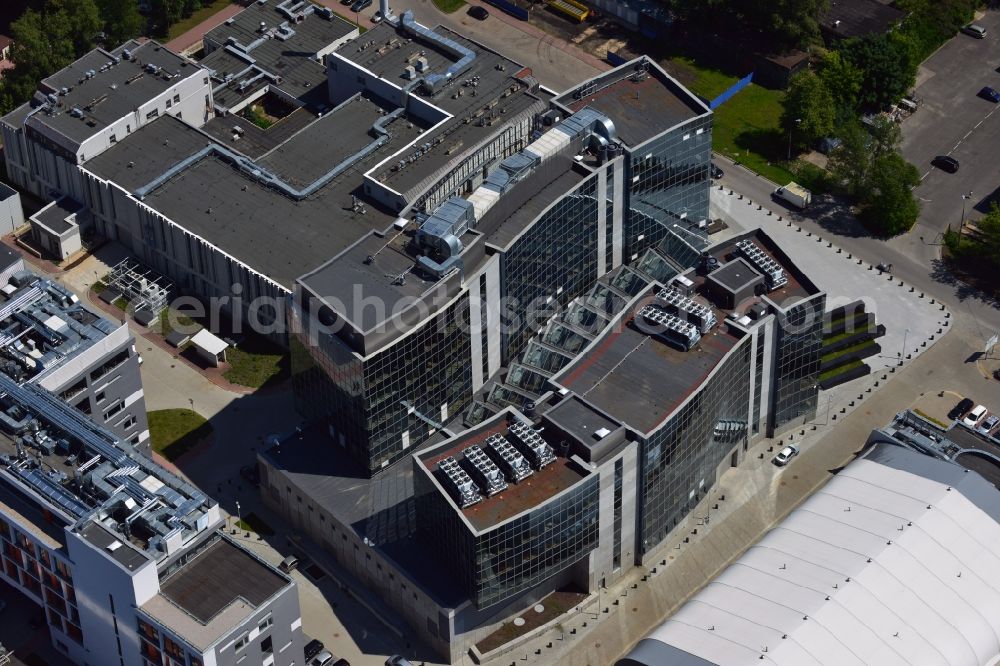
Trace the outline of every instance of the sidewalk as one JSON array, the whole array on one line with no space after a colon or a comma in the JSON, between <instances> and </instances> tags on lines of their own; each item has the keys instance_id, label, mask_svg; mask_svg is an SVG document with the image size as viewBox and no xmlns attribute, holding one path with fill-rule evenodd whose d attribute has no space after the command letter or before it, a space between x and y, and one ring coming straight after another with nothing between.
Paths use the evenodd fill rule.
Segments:
<instances>
[{"instance_id":1,"label":"sidewalk","mask_svg":"<svg viewBox=\"0 0 1000 666\"><path fill-rule=\"evenodd\" d=\"M203 37L206 33L243 10L245 8L235 4L229 4L221 10L179 36L165 44L167 48L176 53L181 53L190 48L200 44Z\"/></svg>"}]
</instances>

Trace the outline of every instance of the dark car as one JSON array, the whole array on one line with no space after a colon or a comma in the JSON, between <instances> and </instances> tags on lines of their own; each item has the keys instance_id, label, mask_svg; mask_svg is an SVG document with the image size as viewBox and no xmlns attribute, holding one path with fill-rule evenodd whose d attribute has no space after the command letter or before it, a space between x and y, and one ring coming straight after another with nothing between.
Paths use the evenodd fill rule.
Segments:
<instances>
[{"instance_id":1,"label":"dark car","mask_svg":"<svg viewBox=\"0 0 1000 666\"><path fill-rule=\"evenodd\" d=\"M304 650L304 655L306 662L307 662L317 655L318 653L324 649L324 644L317 639L313 639L306 644Z\"/></svg>"},{"instance_id":2,"label":"dark car","mask_svg":"<svg viewBox=\"0 0 1000 666\"><path fill-rule=\"evenodd\" d=\"M351 5L350 10L356 13L360 12L372 5L373 0L358 0Z\"/></svg>"},{"instance_id":3,"label":"dark car","mask_svg":"<svg viewBox=\"0 0 1000 666\"><path fill-rule=\"evenodd\" d=\"M468 15L476 19L481 21L486 20L489 16L488 10L481 6L475 5L468 10Z\"/></svg>"},{"instance_id":4,"label":"dark car","mask_svg":"<svg viewBox=\"0 0 1000 666\"><path fill-rule=\"evenodd\" d=\"M988 86L984 87L979 91L978 96L994 103L1000 102L1000 92Z\"/></svg>"},{"instance_id":5,"label":"dark car","mask_svg":"<svg viewBox=\"0 0 1000 666\"><path fill-rule=\"evenodd\" d=\"M256 465L247 465L240 468L240 475L243 480L254 486L258 486L260 482L259 471Z\"/></svg>"},{"instance_id":6,"label":"dark car","mask_svg":"<svg viewBox=\"0 0 1000 666\"><path fill-rule=\"evenodd\" d=\"M715 163L710 163L710 171L712 179L719 179L723 177L724 173L722 169L718 167Z\"/></svg>"},{"instance_id":7,"label":"dark car","mask_svg":"<svg viewBox=\"0 0 1000 666\"><path fill-rule=\"evenodd\" d=\"M949 418L954 420L960 418L974 406L974 402L968 398L963 398L948 414Z\"/></svg>"},{"instance_id":8,"label":"dark car","mask_svg":"<svg viewBox=\"0 0 1000 666\"><path fill-rule=\"evenodd\" d=\"M955 158L948 156L941 155L935 157L932 161L932 165L950 173L956 173L959 169L960 164Z\"/></svg>"}]
</instances>

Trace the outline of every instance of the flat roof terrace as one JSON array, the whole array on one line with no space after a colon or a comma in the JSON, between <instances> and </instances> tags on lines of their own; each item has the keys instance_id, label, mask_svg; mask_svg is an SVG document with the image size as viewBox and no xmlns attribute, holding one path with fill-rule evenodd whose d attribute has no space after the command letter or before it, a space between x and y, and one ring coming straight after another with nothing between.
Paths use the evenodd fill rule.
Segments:
<instances>
[{"instance_id":1,"label":"flat roof terrace","mask_svg":"<svg viewBox=\"0 0 1000 666\"><path fill-rule=\"evenodd\" d=\"M612 326L591 350L582 354L551 381L573 391L605 413L642 433L647 433L658 426L704 382L724 357L739 341L738 332L729 330L724 321L715 327L688 351L682 351L671 346L657 337L642 332L634 325L634 315L649 299L641 299L630 313L624 317L622 325Z\"/></svg>"},{"instance_id":2,"label":"flat roof terrace","mask_svg":"<svg viewBox=\"0 0 1000 666\"><path fill-rule=\"evenodd\" d=\"M508 489L490 498L482 497L481 501L464 509L460 509L448 493L444 491L452 505L467 519L478 532L484 532L497 525L524 512L539 506L588 476L590 472L571 459L557 455L555 461L518 483L514 483L508 478ZM458 438L428 451L418 458L444 489L445 483L442 475L437 472L437 466L440 461L450 456L461 462L463 450L475 445L483 446L486 439L493 434L507 435L508 427L505 417L501 416L487 423L483 428L469 432Z\"/></svg>"},{"instance_id":3,"label":"flat roof terrace","mask_svg":"<svg viewBox=\"0 0 1000 666\"><path fill-rule=\"evenodd\" d=\"M605 115L613 121L619 137L626 145L634 147L683 122L711 112L706 106L651 62L647 61L648 72L642 77L634 77L634 64L627 64L581 84L557 98L556 102L562 104L574 112L588 106Z\"/></svg>"}]
</instances>

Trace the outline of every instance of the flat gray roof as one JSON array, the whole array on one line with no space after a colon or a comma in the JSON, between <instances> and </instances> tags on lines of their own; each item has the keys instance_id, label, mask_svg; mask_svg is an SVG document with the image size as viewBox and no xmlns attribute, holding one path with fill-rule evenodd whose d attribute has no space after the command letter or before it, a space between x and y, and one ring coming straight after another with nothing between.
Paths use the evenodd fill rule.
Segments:
<instances>
[{"instance_id":1,"label":"flat gray roof","mask_svg":"<svg viewBox=\"0 0 1000 666\"><path fill-rule=\"evenodd\" d=\"M129 543L122 540L96 521L91 520L79 530L79 534L87 541L108 556L129 570L134 571L150 560L148 556L138 550Z\"/></svg>"},{"instance_id":2,"label":"flat gray roof","mask_svg":"<svg viewBox=\"0 0 1000 666\"><path fill-rule=\"evenodd\" d=\"M82 205L68 197L62 197L46 206L31 217L38 221L48 229L57 234L62 234L69 230L71 226L67 220L68 217L81 211Z\"/></svg>"},{"instance_id":3,"label":"flat gray roof","mask_svg":"<svg viewBox=\"0 0 1000 666\"><path fill-rule=\"evenodd\" d=\"M736 257L711 273L710 277L714 279L731 290L737 291L756 280L762 280L763 276L752 267L741 257Z\"/></svg>"},{"instance_id":4,"label":"flat gray roof","mask_svg":"<svg viewBox=\"0 0 1000 666\"><path fill-rule=\"evenodd\" d=\"M575 361L554 378L555 382L573 391L604 412L641 433L646 433L654 429L699 387L739 339L722 324L716 326L688 351L679 351L661 340L638 330L632 321L635 312L650 299L646 298L638 300L635 311L623 317L623 324L610 329L589 352L579 355Z\"/></svg>"},{"instance_id":5,"label":"flat gray roof","mask_svg":"<svg viewBox=\"0 0 1000 666\"><path fill-rule=\"evenodd\" d=\"M580 443L590 448L595 447L600 440L594 434L603 429L613 431L620 427L620 423L606 416L575 394L571 394L545 413L545 418L550 419L561 427L577 437Z\"/></svg>"},{"instance_id":6,"label":"flat gray roof","mask_svg":"<svg viewBox=\"0 0 1000 666\"><path fill-rule=\"evenodd\" d=\"M49 127L77 143L82 142L178 83L182 79L201 71L197 64L173 53L153 40L142 44L132 41L111 52L100 49L93 50L65 68L42 81L39 86L41 93L57 93L63 88L67 89L67 94L59 96L59 113L53 116L43 112L34 114L30 120ZM4 119L17 125L29 109L27 104ZM154 74L144 69L148 64L160 67L161 73ZM84 111L84 118L73 117L70 112L75 107ZM131 60L124 59L121 54L127 49L134 55ZM95 71L92 78L85 78L89 69ZM119 62L101 71L117 57Z\"/></svg>"},{"instance_id":7,"label":"flat gray roof","mask_svg":"<svg viewBox=\"0 0 1000 666\"><path fill-rule=\"evenodd\" d=\"M465 72L434 94L428 94L419 87L413 93L455 117L433 135L426 137L431 146L414 161L401 169L394 170L395 164L387 164L378 175L393 189L404 194L416 187L431 174L448 164L462 150L472 148L498 130L502 124L517 115L534 109L539 112L547 108L548 95L542 91L531 94L529 82L518 76L527 76L522 65L439 24L432 31L475 52L476 58ZM455 57L443 51L438 44L412 35L387 23L382 23L368 31L360 38L344 45L336 53L401 87L409 83L404 74L404 69L420 55L428 60L428 72L442 72L455 61ZM446 131L448 135L442 142L435 144L433 138ZM501 123L486 122L497 118Z\"/></svg>"},{"instance_id":8,"label":"flat gray roof","mask_svg":"<svg viewBox=\"0 0 1000 666\"><path fill-rule=\"evenodd\" d=\"M627 146L635 147L680 123L710 112L705 105L650 61L643 59L647 64L647 74L638 81L633 75L635 63L628 63L585 82L559 96L555 101L575 112L588 106L605 115L613 121L619 137Z\"/></svg>"},{"instance_id":9,"label":"flat gray roof","mask_svg":"<svg viewBox=\"0 0 1000 666\"><path fill-rule=\"evenodd\" d=\"M321 265L374 230L383 231L396 217L367 202L362 213L352 210L352 195L361 195L363 172L419 135L419 126L403 118L389 125L389 141L336 176L333 180L305 199L297 201L237 171L233 166L216 156L206 156L147 195L144 202L168 218L290 290L297 277ZM177 163L213 142L213 138L175 118L162 118L140 129L86 165L97 175L121 184L130 191L145 185ZM375 101L360 97L294 134L279 150L262 161L281 167L295 184L322 174L350 155L350 147L374 142L369 123L354 127L347 123L372 116ZM222 144L232 150L239 150L239 141Z\"/></svg>"},{"instance_id":10,"label":"flat gray roof","mask_svg":"<svg viewBox=\"0 0 1000 666\"><path fill-rule=\"evenodd\" d=\"M302 12L303 18L300 22L290 21L287 15L276 10L279 0L271 0L263 4L256 1L234 16L205 34L204 39L223 44L231 37L244 46L248 46L262 37L261 22L267 31L285 24L295 32L287 39L269 39L252 49L253 57L263 63L276 63L289 55L313 55L335 41L349 34L358 28L335 13L329 13L322 11ZM321 10L319 5L307 1L306 5Z\"/></svg>"},{"instance_id":11,"label":"flat gray roof","mask_svg":"<svg viewBox=\"0 0 1000 666\"><path fill-rule=\"evenodd\" d=\"M291 583L274 569L223 538L219 538L189 560L175 572L161 582L161 594L204 624L208 623L220 612L235 602L243 600L258 608Z\"/></svg>"},{"instance_id":12,"label":"flat gray roof","mask_svg":"<svg viewBox=\"0 0 1000 666\"><path fill-rule=\"evenodd\" d=\"M484 234L487 242L500 248L506 248L537 219L542 212L578 185L590 174L584 168L574 166L573 160L566 157L557 157L544 165L500 198L496 205L487 212L476 228L477 232Z\"/></svg>"},{"instance_id":13,"label":"flat gray roof","mask_svg":"<svg viewBox=\"0 0 1000 666\"><path fill-rule=\"evenodd\" d=\"M217 82L225 82L228 75L233 75L231 81L215 91L214 100L217 106L230 108L264 86L273 85L292 97L304 101L313 109L325 105L326 76L324 67L315 60L318 53L359 29L335 13L311 3L305 3L293 19L278 10L276 2L262 4L256 2L204 35L206 48L217 47L202 60L202 65L214 71ZM282 78L280 83L263 80L241 91L239 87L242 80L253 78L256 72L237 77L252 62L257 71L262 70ZM231 39L248 51L250 57L244 58L226 51L224 47Z\"/></svg>"}]
</instances>

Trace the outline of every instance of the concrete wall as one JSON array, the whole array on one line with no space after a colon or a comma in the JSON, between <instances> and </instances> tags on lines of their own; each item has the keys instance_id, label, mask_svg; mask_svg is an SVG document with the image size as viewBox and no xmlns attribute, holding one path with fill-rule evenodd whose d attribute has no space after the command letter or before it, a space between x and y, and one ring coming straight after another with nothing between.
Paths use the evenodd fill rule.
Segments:
<instances>
[{"instance_id":1,"label":"concrete wall","mask_svg":"<svg viewBox=\"0 0 1000 666\"><path fill-rule=\"evenodd\" d=\"M293 528L328 551L351 577L378 596L410 625L410 629L399 627L405 633L414 632L423 641L451 662L457 661L464 652L461 646L450 642L454 611L443 607L410 580L407 575L377 549L365 543L362 536L350 525L345 525L339 518L316 503L288 477L268 463L265 457L257 457L263 473L260 488L263 503L290 522Z\"/></svg>"},{"instance_id":2,"label":"concrete wall","mask_svg":"<svg viewBox=\"0 0 1000 666\"><path fill-rule=\"evenodd\" d=\"M211 661L220 666L253 665L264 664L268 658L273 658L272 666L298 666L304 663L303 658L304 641L301 626L301 615L297 587L294 583L289 587L285 588L242 623L234 628L202 656L206 666ZM245 634L250 642L238 652L234 648L235 642L241 639ZM269 655L261 650L262 642L271 637L272 650ZM269 617L271 621L270 626L263 625Z\"/></svg>"},{"instance_id":3,"label":"concrete wall","mask_svg":"<svg viewBox=\"0 0 1000 666\"><path fill-rule=\"evenodd\" d=\"M156 566L151 559L133 571L129 571L105 553L77 534L67 531L69 557L74 563L74 579L82 629L86 646L86 663L112 666L123 662L125 666L141 666L136 608L160 591ZM119 641L121 645L121 658L118 651Z\"/></svg>"},{"instance_id":4,"label":"concrete wall","mask_svg":"<svg viewBox=\"0 0 1000 666\"><path fill-rule=\"evenodd\" d=\"M0 235L6 235L11 233L24 224L24 216L19 195L17 191L0 181Z\"/></svg>"},{"instance_id":5,"label":"concrete wall","mask_svg":"<svg viewBox=\"0 0 1000 666\"><path fill-rule=\"evenodd\" d=\"M119 437L138 445L149 444L148 423L140 370L140 358L134 347L135 339L124 322L112 333L67 361L35 377L34 381L51 392L62 397L89 416L95 423L107 427ZM102 376L96 378L93 374L123 350L129 355L125 360ZM105 419L105 415L119 402L123 408Z\"/></svg>"},{"instance_id":6,"label":"concrete wall","mask_svg":"<svg viewBox=\"0 0 1000 666\"><path fill-rule=\"evenodd\" d=\"M46 200L50 199L53 191L80 201L85 201L83 180L76 169L76 165L96 156L133 131L162 115L168 114L180 117L196 127L202 126L210 117L212 95L208 72L198 67L188 66L186 76L159 95L82 142L78 143L40 123L32 121L32 116L41 114L44 118L44 111L31 111L24 121L39 138L27 138L25 126L17 127L1 122L5 149L4 154L9 178L14 184Z\"/></svg>"},{"instance_id":7,"label":"concrete wall","mask_svg":"<svg viewBox=\"0 0 1000 666\"><path fill-rule=\"evenodd\" d=\"M101 179L81 167L86 186L85 203L91 209L98 232L125 245L140 262L173 280L180 293L194 295L205 303L214 298L223 312L239 311L241 317L248 317L251 303L260 296L271 302L282 305L290 294L289 290L252 269L215 246L140 202L118 185ZM273 321L262 311L257 318L274 328L283 329L284 313L276 312ZM272 339L283 344L284 334L275 334Z\"/></svg>"},{"instance_id":8,"label":"concrete wall","mask_svg":"<svg viewBox=\"0 0 1000 666\"><path fill-rule=\"evenodd\" d=\"M198 67L189 65L179 71L188 74L162 93L81 143L76 151L79 163L83 163L110 148L117 140L122 139L133 131L163 115L171 115L180 117L195 127L201 127L210 117L212 106L212 95L208 72Z\"/></svg>"},{"instance_id":9,"label":"concrete wall","mask_svg":"<svg viewBox=\"0 0 1000 666\"><path fill-rule=\"evenodd\" d=\"M630 441L620 453L601 463L598 471L600 475L599 546L591 555L588 590L593 591L602 586L609 586L633 568L637 561L636 534L638 505L637 496L639 486L638 479L638 444ZM623 465L622 501L621 553L620 567L615 569L613 558L617 545L614 540L614 495L615 463L620 459Z\"/></svg>"}]
</instances>

